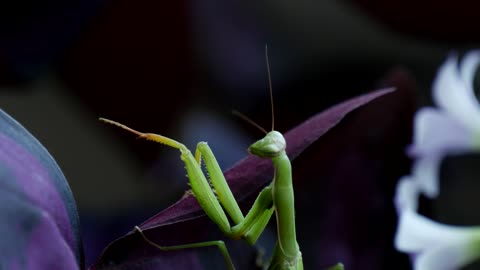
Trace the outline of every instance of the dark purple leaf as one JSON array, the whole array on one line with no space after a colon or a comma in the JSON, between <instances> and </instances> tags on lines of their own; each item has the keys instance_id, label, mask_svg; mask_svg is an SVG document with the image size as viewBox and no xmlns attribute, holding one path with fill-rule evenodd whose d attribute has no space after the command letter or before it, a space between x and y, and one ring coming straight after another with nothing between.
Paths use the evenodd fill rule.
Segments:
<instances>
[{"instance_id":1,"label":"dark purple leaf","mask_svg":"<svg viewBox=\"0 0 480 270\"><path fill-rule=\"evenodd\" d=\"M197 250L187 250L167 252L162 252L154 248L144 241L138 233L131 232L113 242L108 246L92 269L160 269L215 269L210 265L204 268L205 258L199 259ZM143 223L141 227L150 239L163 245L183 244L223 238L218 234L218 231L204 214L193 197L188 196ZM287 152L291 159L295 158L328 131L337 125L347 114L377 98L393 91L392 88L374 92L351 99L314 116L285 134L287 142ZM242 208L246 209L261 188L271 181L273 173L271 161L250 156L237 163L232 169L226 170L225 175L230 186ZM242 241L232 241L227 243L228 247L232 253L236 255L233 259L237 269L250 269L256 254ZM218 251L212 248L214 256L219 256ZM217 268L224 268L222 260ZM242 256L237 252L237 248L242 251Z\"/></svg>"},{"instance_id":2,"label":"dark purple leaf","mask_svg":"<svg viewBox=\"0 0 480 270\"><path fill-rule=\"evenodd\" d=\"M61 170L46 149L23 127L4 112L0 110L0 243L0 269L83 269L83 255L79 230L79 219L72 193Z\"/></svg>"}]
</instances>

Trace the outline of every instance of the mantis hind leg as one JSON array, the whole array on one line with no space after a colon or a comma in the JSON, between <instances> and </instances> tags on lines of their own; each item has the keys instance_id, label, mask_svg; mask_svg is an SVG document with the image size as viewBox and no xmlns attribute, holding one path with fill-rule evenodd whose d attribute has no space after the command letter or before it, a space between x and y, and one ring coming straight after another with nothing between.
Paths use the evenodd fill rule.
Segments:
<instances>
[{"instance_id":1,"label":"mantis hind leg","mask_svg":"<svg viewBox=\"0 0 480 270\"><path fill-rule=\"evenodd\" d=\"M206 247L217 246L220 251L226 263L229 270L235 270L235 268L232 261L226 246L224 242L220 240L212 241L208 241L188 244L169 246L161 246L147 238L141 229L137 226L135 226L135 230L140 233L140 234L145 241L151 245L163 251L168 251L186 249L193 248Z\"/></svg>"}]
</instances>

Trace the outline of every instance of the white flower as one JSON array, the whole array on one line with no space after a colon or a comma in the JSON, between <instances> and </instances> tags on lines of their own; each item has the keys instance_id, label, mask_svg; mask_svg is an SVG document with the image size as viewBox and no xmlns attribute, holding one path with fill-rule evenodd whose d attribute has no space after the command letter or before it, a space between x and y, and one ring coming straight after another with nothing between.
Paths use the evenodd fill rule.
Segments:
<instances>
[{"instance_id":1,"label":"white flower","mask_svg":"<svg viewBox=\"0 0 480 270\"><path fill-rule=\"evenodd\" d=\"M433 99L438 108L429 107L419 110L415 116L413 145L409 148L409 153L416 159L411 172L419 182L420 191L430 198L438 196L438 185L439 167L442 160L447 154L458 154L473 151L480 150L480 105L474 94L473 83L474 74L480 62L480 51L474 51L465 55L459 68L456 55L451 55L440 68L433 86Z\"/></svg>"},{"instance_id":2,"label":"white flower","mask_svg":"<svg viewBox=\"0 0 480 270\"><path fill-rule=\"evenodd\" d=\"M440 224L421 215L416 212L419 190L418 182L410 177L404 177L398 183L396 192L395 201L397 209L399 213L399 221L395 241L395 246L398 250L410 254L413 264L415 270L449 270L458 269L472 262L480 256L480 227L463 227Z\"/></svg>"},{"instance_id":3,"label":"white flower","mask_svg":"<svg viewBox=\"0 0 480 270\"><path fill-rule=\"evenodd\" d=\"M395 241L395 245L398 250L408 253L412 260L415 270L448 270L459 269L480 257L480 226L470 227L464 227L441 224L421 215L417 211L419 194L423 193L430 198L436 197L439 192L439 176L440 164L445 156L480 150L480 105L474 94L473 85L474 74L480 62L480 51L467 53L458 67L456 56L451 55L441 67L433 85L433 97L437 108L430 107L419 110L415 117L413 145L409 148L409 153L416 159L412 169L412 175L401 178L396 188L395 204L399 217L399 221Z\"/></svg>"},{"instance_id":4,"label":"white flower","mask_svg":"<svg viewBox=\"0 0 480 270\"><path fill-rule=\"evenodd\" d=\"M408 176L404 176L397 183L395 199L394 200L398 216L402 213L407 210L415 211L417 210L419 190L418 187L418 183L411 178L413 177Z\"/></svg>"}]
</instances>

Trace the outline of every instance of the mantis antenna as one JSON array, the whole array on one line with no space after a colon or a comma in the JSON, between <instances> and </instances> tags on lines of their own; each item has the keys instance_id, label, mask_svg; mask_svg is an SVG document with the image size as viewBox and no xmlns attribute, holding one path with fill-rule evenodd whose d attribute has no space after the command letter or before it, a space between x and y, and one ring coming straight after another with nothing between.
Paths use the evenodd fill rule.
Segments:
<instances>
[{"instance_id":1,"label":"mantis antenna","mask_svg":"<svg viewBox=\"0 0 480 270\"><path fill-rule=\"evenodd\" d=\"M267 71L268 81L270 98L271 106L271 113L272 127L271 129L273 132L274 128L274 109L273 94L273 90L271 78L269 61L268 52L268 47L269 46L265 45L265 52ZM232 113L247 122L254 126L266 134L268 133L267 131L255 122L244 114L238 111L234 110L233 109Z\"/></svg>"},{"instance_id":2,"label":"mantis antenna","mask_svg":"<svg viewBox=\"0 0 480 270\"><path fill-rule=\"evenodd\" d=\"M244 114L236 110L233 110L232 113L248 123L249 123L254 126L260 130L264 133L267 134L267 131L262 127L255 122Z\"/></svg>"},{"instance_id":3,"label":"mantis antenna","mask_svg":"<svg viewBox=\"0 0 480 270\"><path fill-rule=\"evenodd\" d=\"M272 126L272 132L274 129L274 107L273 96L272 83L271 78L269 61L268 52L268 47L269 46L265 45L265 52L267 71L269 87L270 98L271 104L271 108Z\"/></svg>"}]
</instances>

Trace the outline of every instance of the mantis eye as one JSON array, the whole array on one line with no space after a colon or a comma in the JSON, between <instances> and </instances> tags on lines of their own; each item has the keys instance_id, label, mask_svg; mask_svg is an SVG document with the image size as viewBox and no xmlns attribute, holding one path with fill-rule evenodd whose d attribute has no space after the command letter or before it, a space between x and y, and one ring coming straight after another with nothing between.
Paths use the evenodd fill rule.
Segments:
<instances>
[{"instance_id":1,"label":"mantis eye","mask_svg":"<svg viewBox=\"0 0 480 270\"><path fill-rule=\"evenodd\" d=\"M286 142L282 134L276 131L271 131L262 139L258 141L253 144L248 148L248 152L253 155L263 158L272 158L277 156L286 149Z\"/></svg>"}]
</instances>

